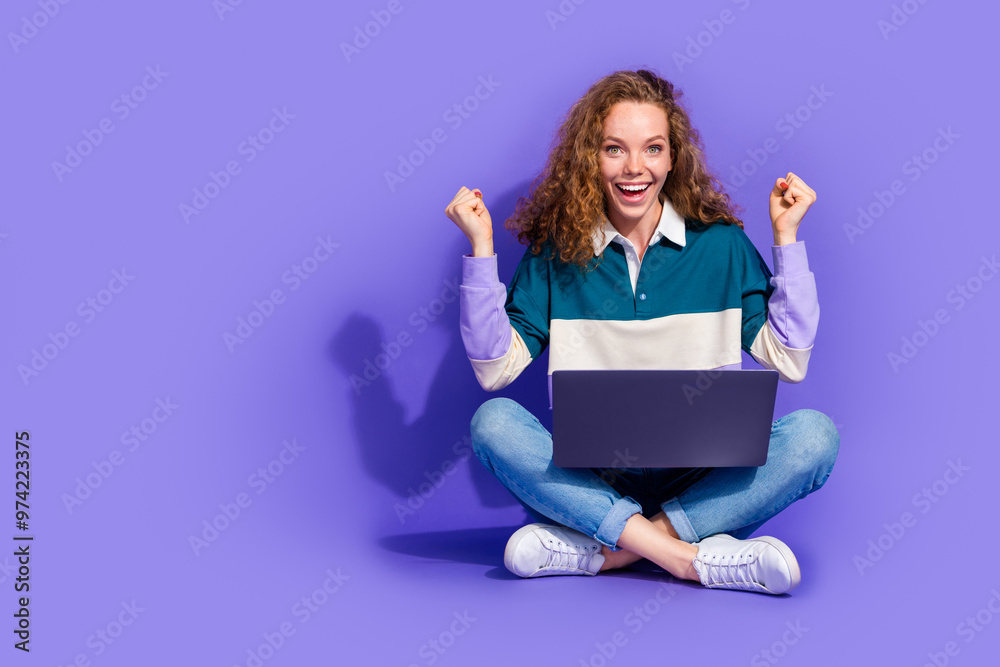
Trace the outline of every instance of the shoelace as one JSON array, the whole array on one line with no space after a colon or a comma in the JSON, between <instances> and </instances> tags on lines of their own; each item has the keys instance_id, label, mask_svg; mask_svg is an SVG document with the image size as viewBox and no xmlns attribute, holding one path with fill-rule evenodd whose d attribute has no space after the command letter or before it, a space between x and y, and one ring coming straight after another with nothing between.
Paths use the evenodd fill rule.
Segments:
<instances>
[{"instance_id":1,"label":"shoelace","mask_svg":"<svg viewBox=\"0 0 1000 667\"><path fill-rule=\"evenodd\" d=\"M757 559L752 546L748 545L737 554L726 554L719 556L714 556L710 559L702 562L705 568L706 587L735 587L743 589L764 590L764 586L757 581L756 571Z\"/></svg>"},{"instance_id":2,"label":"shoelace","mask_svg":"<svg viewBox=\"0 0 1000 667\"><path fill-rule=\"evenodd\" d=\"M540 569L569 570L587 570L593 555L597 552L597 547L574 546L560 541L549 539L546 546L548 553L546 561Z\"/></svg>"}]
</instances>

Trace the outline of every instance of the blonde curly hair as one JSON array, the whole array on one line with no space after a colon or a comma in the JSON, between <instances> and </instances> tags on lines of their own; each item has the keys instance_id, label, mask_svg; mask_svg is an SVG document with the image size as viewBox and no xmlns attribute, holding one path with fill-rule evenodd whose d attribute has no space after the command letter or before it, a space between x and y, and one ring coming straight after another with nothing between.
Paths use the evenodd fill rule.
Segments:
<instances>
[{"instance_id":1,"label":"blonde curly hair","mask_svg":"<svg viewBox=\"0 0 1000 667\"><path fill-rule=\"evenodd\" d=\"M661 205L667 198L680 216L707 224L721 222L744 227L736 214L742 211L723 190L722 183L707 169L700 135L691 125L687 112L678 102L683 93L651 70L641 69L637 71L618 71L599 80L574 104L564 118L543 172L533 181L528 197L519 197L514 213L505 223L505 227L516 234L522 244L529 245L536 256L550 241L562 261L586 268L593 256L592 235L603 223L602 217L608 214L599 161L605 121L614 105L620 102L651 103L664 110L668 121L672 168L658 196Z\"/></svg>"}]
</instances>

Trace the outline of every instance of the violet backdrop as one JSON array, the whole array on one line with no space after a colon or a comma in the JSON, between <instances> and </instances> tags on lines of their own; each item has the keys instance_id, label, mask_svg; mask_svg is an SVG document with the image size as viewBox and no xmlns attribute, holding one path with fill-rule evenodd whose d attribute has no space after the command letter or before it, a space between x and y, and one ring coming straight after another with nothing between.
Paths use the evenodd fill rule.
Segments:
<instances>
[{"instance_id":1,"label":"violet backdrop","mask_svg":"<svg viewBox=\"0 0 1000 667\"><path fill-rule=\"evenodd\" d=\"M2 9L4 118L0 275L3 285L0 603L3 665L611 665L708 663L726 665L993 664L1000 645L1000 575L996 574L997 377L998 227L988 207L996 172L994 2L775 3L762 1L425 3L402 0L351 3L199 1L149 3L13 0ZM493 216L501 280L506 284L523 251L502 225L543 165L563 113L601 75L651 67L678 86L713 168L741 207L747 233L770 265L767 194L775 178L794 170L819 194L799 231L816 276L822 315L807 379L779 387L777 415L808 406L831 415L842 433L838 463L825 487L762 527L794 548L804 572L801 588L784 597L706 590L647 569L589 578L516 579L502 567L502 546L527 515L468 451L468 425L476 406L494 395L512 396L548 421L544 356L505 391L489 395L477 385L458 334L457 280L468 243L443 210L460 186L480 188ZM14 536L30 535L30 654L15 649L18 601ZM15 439L30 432L30 528L15 528Z\"/></svg>"}]
</instances>

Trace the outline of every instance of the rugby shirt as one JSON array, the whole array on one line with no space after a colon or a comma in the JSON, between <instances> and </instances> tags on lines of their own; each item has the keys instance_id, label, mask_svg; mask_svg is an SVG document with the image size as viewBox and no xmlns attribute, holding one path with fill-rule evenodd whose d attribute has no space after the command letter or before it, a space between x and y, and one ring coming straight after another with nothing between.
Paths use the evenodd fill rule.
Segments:
<instances>
[{"instance_id":1,"label":"rugby shirt","mask_svg":"<svg viewBox=\"0 0 1000 667\"><path fill-rule=\"evenodd\" d=\"M796 383L804 379L818 324L819 312L814 274L809 270L804 241L772 247L773 274L744 231L737 226L720 222L710 225L681 217L666 200L658 225L640 264L631 243L617 232L607 218L593 236L594 256L589 264L596 267L584 277L577 266L552 259L555 247L549 241L538 256L527 248L507 288L499 281L496 254L486 257L463 256L460 295L460 327L465 349L480 385L487 391L499 390L511 383L533 360L549 347L549 396L551 409L551 373L561 369L657 369L728 370L741 368L741 348L765 368L778 371L781 381Z\"/></svg>"}]
</instances>

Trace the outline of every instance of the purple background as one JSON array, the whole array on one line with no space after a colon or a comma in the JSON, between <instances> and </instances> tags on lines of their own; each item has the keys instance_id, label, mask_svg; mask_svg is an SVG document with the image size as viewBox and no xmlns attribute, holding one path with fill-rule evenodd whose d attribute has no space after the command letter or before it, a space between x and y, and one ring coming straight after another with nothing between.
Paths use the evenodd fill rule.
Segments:
<instances>
[{"instance_id":1,"label":"purple background","mask_svg":"<svg viewBox=\"0 0 1000 667\"><path fill-rule=\"evenodd\" d=\"M997 363L994 346L1000 280L975 281L1000 246L991 204L996 164L994 3L661 3L425 3L401 0L399 14L385 14L388 2L245 2L221 14L211 0L153 4L11 1L2 9L4 118L0 275L3 285L0 542L13 545L14 432L31 431L31 656L12 649L13 557L0 557L3 664L149 664L246 665L301 665L638 664L640 660L736 664L924 664L951 641L954 664L986 665L1000 643L1000 575L996 574ZM468 420L488 395L476 383L458 333L458 304L449 297L468 243L443 210L460 186L480 187L493 216L501 280L506 284L523 250L502 226L544 162L560 118L589 85L608 72L650 66L679 86L713 168L745 211L746 232L770 264L771 233L765 200L774 178L794 170L819 194L800 229L818 285L822 319L807 380L779 388L777 415L807 406L830 414L843 437L837 466L824 489L789 508L759 531L785 539L800 559L804 582L789 598L706 590L647 569L591 578L514 579L502 566L503 545L526 514L467 451ZM547 420L544 357L504 392ZM285 300L231 352L224 338L277 288ZM401 334L409 341L369 385L354 389L349 379ZM230 160L240 169L189 222L180 213ZM445 139L393 188L384 177L439 128ZM297 287L282 278L316 249L318 236L337 249ZM268 126L277 108L294 116L251 161L239 146ZM732 174L773 136L779 148L740 187ZM348 59L342 51L374 13L392 20ZM482 76L494 87L457 126L445 112L474 94ZM263 486L254 475L294 440L302 450ZM113 473L69 508L66 498L111 464ZM189 540L214 519L225 528L196 553ZM251 501L229 525L217 514L243 492ZM145 79L149 88L125 118L119 101ZM275 651L258 649L284 622L294 630ZM83 141L79 166L58 175L54 166ZM133 451L121 435L144 422L149 434ZM887 355L902 353L904 337L921 345L895 370ZM860 206L881 214L852 238ZM347 578L332 595L321 592L328 569ZM132 277L119 293L102 292L122 269ZM860 573L858 563L880 541L887 550ZM308 596L321 601L306 619L294 606ZM778 122L797 111L804 120L791 134ZM907 163L925 151L933 163L917 173ZM104 118L114 130L88 146ZM913 518L901 536L893 525L907 511ZM177 405L161 423L157 399ZM957 461L969 469L957 478L944 473ZM960 304L955 288L981 289ZM806 109L813 88L830 95ZM133 602L142 609L133 620L121 610ZM89 316L87 298L106 301ZM74 322L77 336L59 337Z\"/></svg>"}]
</instances>

